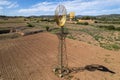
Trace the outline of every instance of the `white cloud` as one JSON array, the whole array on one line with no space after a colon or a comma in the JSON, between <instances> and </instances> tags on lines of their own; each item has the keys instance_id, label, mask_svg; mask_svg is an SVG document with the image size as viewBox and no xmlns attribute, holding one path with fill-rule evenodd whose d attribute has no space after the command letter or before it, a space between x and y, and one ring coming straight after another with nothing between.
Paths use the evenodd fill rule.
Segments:
<instances>
[{"instance_id":1,"label":"white cloud","mask_svg":"<svg viewBox=\"0 0 120 80\"><path fill-rule=\"evenodd\" d=\"M32 13L43 12L47 12L54 11L54 10L56 6L57 5L52 2L41 2L43 3L39 3L34 5L29 8L25 9L21 9L17 12L22 13Z\"/></svg>"},{"instance_id":2,"label":"white cloud","mask_svg":"<svg viewBox=\"0 0 120 80\"><path fill-rule=\"evenodd\" d=\"M12 3L6 0L0 0L0 6L10 5L8 4Z\"/></svg>"},{"instance_id":3,"label":"white cloud","mask_svg":"<svg viewBox=\"0 0 120 80\"><path fill-rule=\"evenodd\" d=\"M8 0L0 0L0 7L5 8L5 7L8 8L15 8L19 6L17 2L12 2Z\"/></svg>"},{"instance_id":4,"label":"white cloud","mask_svg":"<svg viewBox=\"0 0 120 80\"><path fill-rule=\"evenodd\" d=\"M12 13L13 14L15 13L13 13L15 8L19 6L17 2L13 2L9 0L0 0L0 15L8 15Z\"/></svg>"},{"instance_id":5,"label":"white cloud","mask_svg":"<svg viewBox=\"0 0 120 80\"><path fill-rule=\"evenodd\" d=\"M119 2L120 4L120 0L94 0L87 2L83 2L79 0L73 0L75 1L65 2L64 3L64 4L66 7L69 13L69 11L75 11L77 15L78 14L87 15L91 14L89 15L95 15L99 13L102 14L107 14L103 11L104 9L107 13L112 12L113 9L113 13L114 13L114 9L111 8L113 8L117 6L119 6L120 8ZM118 12L120 12L119 8L118 7ZM94 14L93 13L94 11Z\"/></svg>"},{"instance_id":6,"label":"white cloud","mask_svg":"<svg viewBox=\"0 0 120 80\"><path fill-rule=\"evenodd\" d=\"M74 0L70 1L65 1L61 3L64 4L66 7L69 14L70 11L74 11L76 14L85 15L94 15L101 14L105 14L109 13L110 14L115 12L116 13L120 13L120 9L119 6L120 8L119 2L120 4L120 0L91 0L87 1L83 0ZM34 14L38 13L37 14L45 13L50 14L54 14L54 11L57 6L59 3L51 2L42 2L34 5L33 5L29 8L22 9L18 10L18 13L29 14L31 13L31 15Z\"/></svg>"},{"instance_id":7,"label":"white cloud","mask_svg":"<svg viewBox=\"0 0 120 80\"><path fill-rule=\"evenodd\" d=\"M15 8L19 6L17 3L18 2L13 2L15 3L11 3L7 8Z\"/></svg>"}]
</instances>

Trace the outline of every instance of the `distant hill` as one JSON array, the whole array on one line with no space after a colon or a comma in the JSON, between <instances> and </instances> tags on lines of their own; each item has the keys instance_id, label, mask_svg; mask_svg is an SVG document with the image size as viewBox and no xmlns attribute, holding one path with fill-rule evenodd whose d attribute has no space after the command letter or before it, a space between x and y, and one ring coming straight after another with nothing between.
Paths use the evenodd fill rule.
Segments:
<instances>
[{"instance_id":1,"label":"distant hill","mask_svg":"<svg viewBox=\"0 0 120 80\"><path fill-rule=\"evenodd\" d=\"M120 14L112 14L108 15L101 15L95 17L98 19L105 20L118 21L120 20Z\"/></svg>"},{"instance_id":2,"label":"distant hill","mask_svg":"<svg viewBox=\"0 0 120 80\"><path fill-rule=\"evenodd\" d=\"M76 18L87 19L85 18L89 19L93 19L104 20L116 20L116 21L120 20L120 14L109 14L107 15L99 15L95 16L85 15L77 15Z\"/></svg>"},{"instance_id":3,"label":"distant hill","mask_svg":"<svg viewBox=\"0 0 120 80\"><path fill-rule=\"evenodd\" d=\"M120 14L110 14L108 15L100 15L97 17L118 17L119 16L120 18Z\"/></svg>"},{"instance_id":4,"label":"distant hill","mask_svg":"<svg viewBox=\"0 0 120 80\"><path fill-rule=\"evenodd\" d=\"M75 17L80 18L84 15L78 15Z\"/></svg>"},{"instance_id":5,"label":"distant hill","mask_svg":"<svg viewBox=\"0 0 120 80\"><path fill-rule=\"evenodd\" d=\"M116 15L116 17L120 16L120 14L110 14L106 15L98 15L93 17L108 17L112 16L115 17ZM76 15L76 17L80 17L87 16L91 16L89 15Z\"/></svg>"},{"instance_id":6,"label":"distant hill","mask_svg":"<svg viewBox=\"0 0 120 80\"><path fill-rule=\"evenodd\" d=\"M119 18L120 20L120 14L110 14L106 15L99 15L95 16L85 15L76 15L76 18L81 18L86 16L89 17L87 16L91 17L102 18L106 18L110 19L113 18L117 18L118 19ZM38 16L32 15L27 17L39 18L54 18L54 15L42 15ZM27 16L10 16L0 15L0 18L6 18L4 17L8 18L11 17L9 18L21 17L25 17ZM68 14L67 16L69 16Z\"/></svg>"}]
</instances>

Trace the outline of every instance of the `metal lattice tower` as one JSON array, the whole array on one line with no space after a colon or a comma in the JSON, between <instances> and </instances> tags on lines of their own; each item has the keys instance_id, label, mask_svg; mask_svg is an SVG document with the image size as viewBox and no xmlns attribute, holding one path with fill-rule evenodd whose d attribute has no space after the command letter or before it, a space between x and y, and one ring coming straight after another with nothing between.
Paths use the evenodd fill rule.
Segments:
<instances>
[{"instance_id":1,"label":"metal lattice tower","mask_svg":"<svg viewBox=\"0 0 120 80\"><path fill-rule=\"evenodd\" d=\"M66 48L66 44L65 39L68 33L64 32L64 29L63 26L60 33L57 33L58 38L59 40L58 53L58 63L62 69L63 66L64 67L68 67L67 56Z\"/></svg>"},{"instance_id":2,"label":"metal lattice tower","mask_svg":"<svg viewBox=\"0 0 120 80\"><path fill-rule=\"evenodd\" d=\"M66 17L67 13L66 8L62 5L60 5L56 8L55 13L55 18L57 25L61 27L60 30L60 32L56 33L58 37L59 41L58 52L58 65L54 70L54 71L59 77L63 77L67 74L69 73L68 66L67 58L66 47L65 39L68 33L64 31L64 25L66 21Z\"/></svg>"}]
</instances>

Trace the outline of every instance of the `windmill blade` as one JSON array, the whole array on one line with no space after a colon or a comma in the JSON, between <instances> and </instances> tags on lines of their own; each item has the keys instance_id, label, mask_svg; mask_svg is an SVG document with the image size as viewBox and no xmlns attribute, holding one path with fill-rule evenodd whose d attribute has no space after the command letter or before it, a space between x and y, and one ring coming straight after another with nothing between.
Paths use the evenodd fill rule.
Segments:
<instances>
[{"instance_id":1,"label":"windmill blade","mask_svg":"<svg viewBox=\"0 0 120 80\"><path fill-rule=\"evenodd\" d=\"M62 5L58 5L58 6L55 11L55 19L58 26L63 27L66 21L66 17L67 13L65 6Z\"/></svg>"}]
</instances>

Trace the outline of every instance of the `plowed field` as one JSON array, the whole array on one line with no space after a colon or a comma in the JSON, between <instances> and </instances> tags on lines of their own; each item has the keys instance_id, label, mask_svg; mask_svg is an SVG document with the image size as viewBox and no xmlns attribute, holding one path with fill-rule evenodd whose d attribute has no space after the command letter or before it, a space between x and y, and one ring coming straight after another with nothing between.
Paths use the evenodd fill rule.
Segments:
<instances>
[{"instance_id":1,"label":"plowed field","mask_svg":"<svg viewBox=\"0 0 120 80\"><path fill-rule=\"evenodd\" d=\"M0 41L0 80L68 80L68 78L71 80L120 80L120 51L112 51L106 50L96 46L93 46L89 44L82 42L74 40L68 39L66 40L67 44L68 64L69 68L77 67L75 68L83 67L87 65L96 64L101 65L108 69L107 71L106 69L91 71L85 70L81 72L81 71L75 72L77 73L71 73L67 78L58 78L52 71L52 70L55 66L57 63L57 58L58 50L57 52L58 46L58 40L57 36L49 33L44 32L39 34L31 35L15 39ZM116 72L114 73L116 74L111 73L110 71Z\"/></svg>"}]
</instances>

